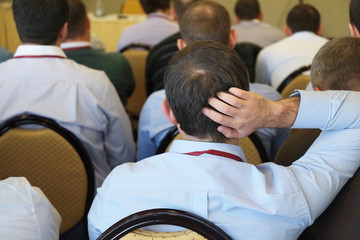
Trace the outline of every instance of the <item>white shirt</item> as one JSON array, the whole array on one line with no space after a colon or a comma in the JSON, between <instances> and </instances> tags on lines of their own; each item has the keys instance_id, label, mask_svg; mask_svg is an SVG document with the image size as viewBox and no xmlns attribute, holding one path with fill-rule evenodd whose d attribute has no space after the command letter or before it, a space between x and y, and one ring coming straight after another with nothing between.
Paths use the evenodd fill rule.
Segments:
<instances>
[{"instance_id":1,"label":"white shirt","mask_svg":"<svg viewBox=\"0 0 360 240\"><path fill-rule=\"evenodd\" d=\"M102 182L111 170L118 165L125 162L135 161L135 148L129 119L112 84L104 72L91 69L79 64L72 60L66 59L63 50L56 46L20 45L15 54L14 58L0 64L0 94L1 98L0 105L0 123L18 114L31 113L55 119L58 123L72 132L80 139L88 151L94 167L96 186L100 186Z\"/></svg>"},{"instance_id":2,"label":"white shirt","mask_svg":"<svg viewBox=\"0 0 360 240\"><path fill-rule=\"evenodd\" d=\"M152 13L148 15L146 20L142 22L138 23L126 28L122 33L118 42L116 50L117 52L121 50L125 47L133 43L140 43L151 46L151 47L158 43L162 40L171 35L179 31L178 24L170 20L168 16L164 14L160 13Z\"/></svg>"},{"instance_id":3,"label":"white shirt","mask_svg":"<svg viewBox=\"0 0 360 240\"><path fill-rule=\"evenodd\" d=\"M237 42L240 43L245 42L252 43L259 46L263 48L280 40L286 37L285 33L281 30L264 22L263 22L256 19L252 20L243 20L236 24L231 27L237 31Z\"/></svg>"},{"instance_id":4,"label":"white shirt","mask_svg":"<svg viewBox=\"0 0 360 240\"><path fill-rule=\"evenodd\" d=\"M298 32L261 50L257 58L255 73L255 82L267 84L272 86L276 89L287 76L295 70L305 65L311 64L314 56L317 52L328 40L311 32L302 31L304 32Z\"/></svg>"},{"instance_id":5,"label":"white shirt","mask_svg":"<svg viewBox=\"0 0 360 240\"><path fill-rule=\"evenodd\" d=\"M241 149L235 145L179 140L173 143L169 152L151 157L136 163L123 164L114 169L105 180L103 186L99 189L88 215L89 239L94 240L105 230L120 219L138 211L154 208L173 208L192 212L210 220L227 233L234 239L293 240L323 212L346 182L360 166L360 108L353 104L360 101L360 92L309 92L301 91L301 104L293 128L310 127L320 128L324 130L304 156L288 167L268 163L253 165L214 155L191 156L185 153L213 149L230 153L243 157ZM161 230L155 226L151 230Z\"/></svg>"},{"instance_id":6,"label":"white shirt","mask_svg":"<svg viewBox=\"0 0 360 240\"><path fill-rule=\"evenodd\" d=\"M26 178L22 177L11 177L0 181L0 239L9 240L54 240L59 239L59 231L61 223L61 218L59 214L49 201L42 191L36 187L32 187Z\"/></svg>"}]
</instances>

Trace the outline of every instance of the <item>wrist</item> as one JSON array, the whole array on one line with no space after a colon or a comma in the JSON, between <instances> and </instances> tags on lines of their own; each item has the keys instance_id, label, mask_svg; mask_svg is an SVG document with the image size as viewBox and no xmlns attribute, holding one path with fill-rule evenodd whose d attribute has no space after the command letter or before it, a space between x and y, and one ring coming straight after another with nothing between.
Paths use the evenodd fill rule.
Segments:
<instances>
[{"instance_id":1,"label":"wrist","mask_svg":"<svg viewBox=\"0 0 360 240\"><path fill-rule=\"evenodd\" d=\"M298 113L300 102L300 98L298 97L291 97L274 102L271 106L271 115L269 119L269 126L267 127L276 128L290 128L294 123L296 119Z\"/></svg>"}]
</instances>

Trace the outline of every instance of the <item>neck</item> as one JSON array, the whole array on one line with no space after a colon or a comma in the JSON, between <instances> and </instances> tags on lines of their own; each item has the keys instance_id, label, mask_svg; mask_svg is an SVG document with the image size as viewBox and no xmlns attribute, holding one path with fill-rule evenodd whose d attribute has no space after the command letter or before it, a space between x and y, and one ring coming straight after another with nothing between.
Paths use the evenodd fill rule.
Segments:
<instances>
[{"instance_id":1,"label":"neck","mask_svg":"<svg viewBox=\"0 0 360 240\"><path fill-rule=\"evenodd\" d=\"M90 34L91 33L87 32L86 33L80 36L78 36L74 38L68 38L63 42L90 42L91 40Z\"/></svg>"},{"instance_id":2,"label":"neck","mask_svg":"<svg viewBox=\"0 0 360 240\"><path fill-rule=\"evenodd\" d=\"M206 138L200 138L193 136L187 134L181 130L178 126L179 132L183 140L195 141L200 142L216 142L209 136L204 137ZM236 145L238 144L238 139L229 139L224 143Z\"/></svg>"}]
</instances>

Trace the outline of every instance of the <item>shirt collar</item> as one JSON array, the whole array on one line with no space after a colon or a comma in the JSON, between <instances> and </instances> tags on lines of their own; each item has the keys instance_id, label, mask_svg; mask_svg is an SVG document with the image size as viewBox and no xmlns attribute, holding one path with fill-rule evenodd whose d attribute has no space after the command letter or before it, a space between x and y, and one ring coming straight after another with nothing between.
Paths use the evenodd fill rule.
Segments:
<instances>
[{"instance_id":1,"label":"shirt collar","mask_svg":"<svg viewBox=\"0 0 360 240\"><path fill-rule=\"evenodd\" d=\"M61 48L65 50L67 49L74 48L78 48L91 47L90 42L86 41L80 41L78 42L65 42L61 44Z\"/></svg>"},{"instance_id":2,"label":"shirt collar","mask_svg":"<svg viewBox=\"0 0 360 240\"><path fill-rule=\"evenodd\" d=\"M319 36L314 33L310 31L300 31L295 33L291 36L298 38L298 37L302 38L302 37Z\"/></svg>"},{"instance_id":3,"label":"shirt collar","mask_svg":"<svg viewBox=\"0 0 360 240\"><path fill-rule=\"evenodd\" d=\"M54 56L66 58L66 56L64 52L60 47L52 45L20 45L17 49L14 55L14 57L18 57L35 56Z\"/></svg>"},{"instance_id":4,"label":"shirt collar","mask_svg":"<svg viewBox=\"0 0 360 240\"><path fill-rule=\"evenodd\" d=\"M152 13L148 14L148 18L157 18L170 19L169 16L163 13L157 12Z\"/></svg>"},{"instance_id":5,"label":"shirt collar","mask_svg":"<svg viewBox=\"0 0 360 240\"><path fill-rule=\"evenodd\" d=\"M169 152L181 153L185 153L197 151L203 151L211 149L225 152L233 154L238 156L246 162L246 158L240 146L231 144L221 143L207 142L203 142L184 140L175 140L172 144L169 150Z\"/></svg>"}]
</instances>

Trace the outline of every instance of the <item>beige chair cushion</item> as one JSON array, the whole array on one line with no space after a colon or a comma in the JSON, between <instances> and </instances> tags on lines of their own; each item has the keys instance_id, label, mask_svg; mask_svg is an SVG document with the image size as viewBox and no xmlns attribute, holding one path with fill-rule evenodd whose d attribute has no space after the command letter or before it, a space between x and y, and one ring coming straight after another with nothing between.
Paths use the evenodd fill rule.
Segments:
<instances>
[{"instance_id":1,"label":"beige chair cushion","mask_svg":"<svg viewBox=\"0 0 360 240\"><path fill-rule=\"evenodd\" d=\"M171 240L206 240L206 238L195 232L190 230L186 230L175 232L151 232L138 229L130 233L119 239L124 240L138 239L141 240L158 240L162 239Z\"/></svg>"}]
</instances>

